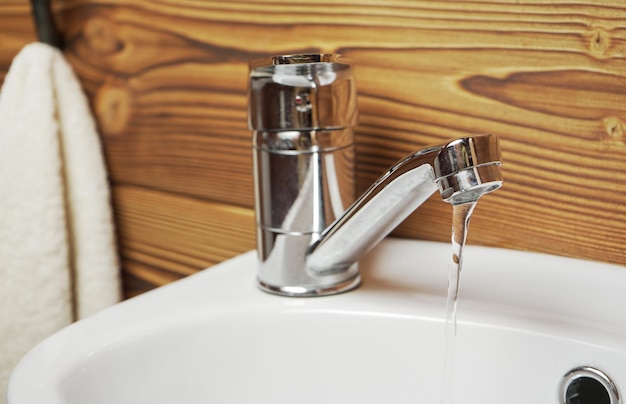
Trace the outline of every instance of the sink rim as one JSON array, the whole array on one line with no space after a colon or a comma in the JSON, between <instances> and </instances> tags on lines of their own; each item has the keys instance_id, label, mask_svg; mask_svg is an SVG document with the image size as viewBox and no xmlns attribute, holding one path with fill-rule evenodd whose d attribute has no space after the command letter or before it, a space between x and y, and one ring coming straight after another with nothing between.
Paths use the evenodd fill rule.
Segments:
<instances>
[{"instance_id":1,"label":"sink rim","mask_svg":"<svg viewBox=\"0 0 626 404\"><path fill-rule=\"evenodd\" d=\"M27 403L45 398L50 403L62 402L58 396L58 385L68 378L88 358L103 347L178 324L255 310L260 313L325 312L350 315L408 316L443 322L445 315L445 294L447 283L447 263L450 251L448 243L387 238L361 262L363 285L357 290L344 294L318 298L288 298L261 293L254 284L256 253L251 251L191 276L116 305L94 316L71 325L36 346L16 367L10 380L8 395L11 404L22 404L22 393ZM626 271L621 266L548 255L487 247L466 246L459 309L459 323L478 324L497 319L500 327L527 329L532 324L535 332L556 333L566 331L571 338L589 338L590 325L594 342L626 350L626 316L612 316L606 305L610 300L615 308L626 307L626 297L617 293L620 285L626 285ZM589 290L585 299L567 299L563 296L550 296L549 291L557 286L564 290L570 291L601 275L607 284L602 290ZM399 262L396 257L425 254L419 262L422 268L414 270L416 260L406 259ZM544 263L549 269L534 267L521 269L523 260ZM488 284L512 277L512 281L495 289ZM413 304L418 298L426 313L417 313ZM487 263L476 262L485 254L492 259ZM525 294L530 288L536 294L531 301ZM533 284L532 279L541 274L541 282ZM507 267L495 262L508 262ZM550 310L546 310L545 303L550 303ZM578 315L577 319L570 318L574 313ZM31 381L37 379L36 387Z\"/></svg>"}]
</instances>

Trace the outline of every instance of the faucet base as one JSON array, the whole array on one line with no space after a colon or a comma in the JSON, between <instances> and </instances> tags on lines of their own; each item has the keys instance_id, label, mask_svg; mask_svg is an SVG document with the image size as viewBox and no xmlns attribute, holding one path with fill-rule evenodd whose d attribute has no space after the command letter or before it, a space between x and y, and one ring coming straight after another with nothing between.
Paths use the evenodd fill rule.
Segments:
<instances>
[{"instance_id":1,"label":"faucet base","mask_svg":"<svg viewBox=\"0 0 626 404\"><path fill-rule=\"evenodd\" d=\"M262 291L278 295L294 297L303 297L326 296L348 291L360 285L359 267L358 262L334 268L335 270L322 273L312 273L307 267L307 261L306 252L316 234L286 234L267 229L259 228L258 233L259 248L258 252L257 283Z\"/></svg>"},{"instance_id":2,"label":"faucet base","mask_svg":"<svg viewBox=\"0 0 626 404\"><path fill-rule=\"evenodd\" d=\"M361 278L359 272L353 277L334 284L321 286L317 287L313 286L306 287L300 286L277 286L268 284L257 278L257 284L260 289L265 292L277 295L291 297L313 297L334 295L352 290L358 287L361 283Z\"/></svg>"}]
</instances>

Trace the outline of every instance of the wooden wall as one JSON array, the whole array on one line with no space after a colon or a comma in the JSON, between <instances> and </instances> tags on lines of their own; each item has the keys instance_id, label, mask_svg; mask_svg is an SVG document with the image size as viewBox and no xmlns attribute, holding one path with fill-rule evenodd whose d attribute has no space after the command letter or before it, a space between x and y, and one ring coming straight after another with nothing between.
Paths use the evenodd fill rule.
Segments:
<instances>
[{"instance_id":1,"label":"wooden wall","mask_svg":"<svg viewBox=\"0 0 626 404\"><path fill-rule=\"evenodd\" d=\"M220 1L163 0L55 0L55 16L67 44L65 54L78 73L98 120L110 173L127 297L179 278L254 247L254 229L250 137L246 124L247 63L265 55L304 52L338 52L353 58L360 105L360 123L357 129L357 182L360 192L399 157L428 144L479 131L500 134L503 150L505 184L503 189L481 200L472 221L469 243L535 251L626 264L626 4L621 0L492 0L480 1L356 0L300 2L278 0ZM34 39L27 0L0 0L0 80L19 48ZM450 208L435 196L396 231L397 236L441 240L449 239Z\"/></svg>"}]
</instances>

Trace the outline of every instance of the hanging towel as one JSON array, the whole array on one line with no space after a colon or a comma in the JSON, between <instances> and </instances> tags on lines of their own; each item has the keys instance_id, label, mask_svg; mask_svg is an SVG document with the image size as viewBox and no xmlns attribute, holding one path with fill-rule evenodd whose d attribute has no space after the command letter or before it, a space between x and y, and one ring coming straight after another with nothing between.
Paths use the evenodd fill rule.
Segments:
<instances>
[{"instance_id":1,"label":"hanging towel","mask_svg":"<svg viewBox=\"0 0 626 404\"><path fill-rule=\"evenodd\" d=\"M100 142L87 100L72 69L58 49L42 43L35 43L26 46L14 59L0 92L0 396L3 400L10 371L23 355L41 340L74 321L90 315L120 300L119 271L108 184Z\"/></svg>"}]
</instances>

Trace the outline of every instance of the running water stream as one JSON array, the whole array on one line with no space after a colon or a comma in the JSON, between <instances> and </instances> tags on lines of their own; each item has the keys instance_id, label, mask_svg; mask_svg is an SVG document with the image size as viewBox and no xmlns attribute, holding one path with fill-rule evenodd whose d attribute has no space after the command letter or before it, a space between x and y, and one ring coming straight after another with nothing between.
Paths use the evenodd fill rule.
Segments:
<instances>
[{"instance_id":1,"label":"running water stream","mask_svg":"<svg viewBox=\"0 0 626 404\"><path fill-rule=\"evenodd\" d=\"M457 313L457 305L460 283L460 275L462 268L462 252L466 241L470 218L477 202L471 202L453 206L452 229L452 258L448 269L449 273L447 303L447 311L445 323L445 345L444 362L443 393L442 404L452 404L452 385L456 338L457 325L456 321Z\"/></svg>"}]
</instances>

